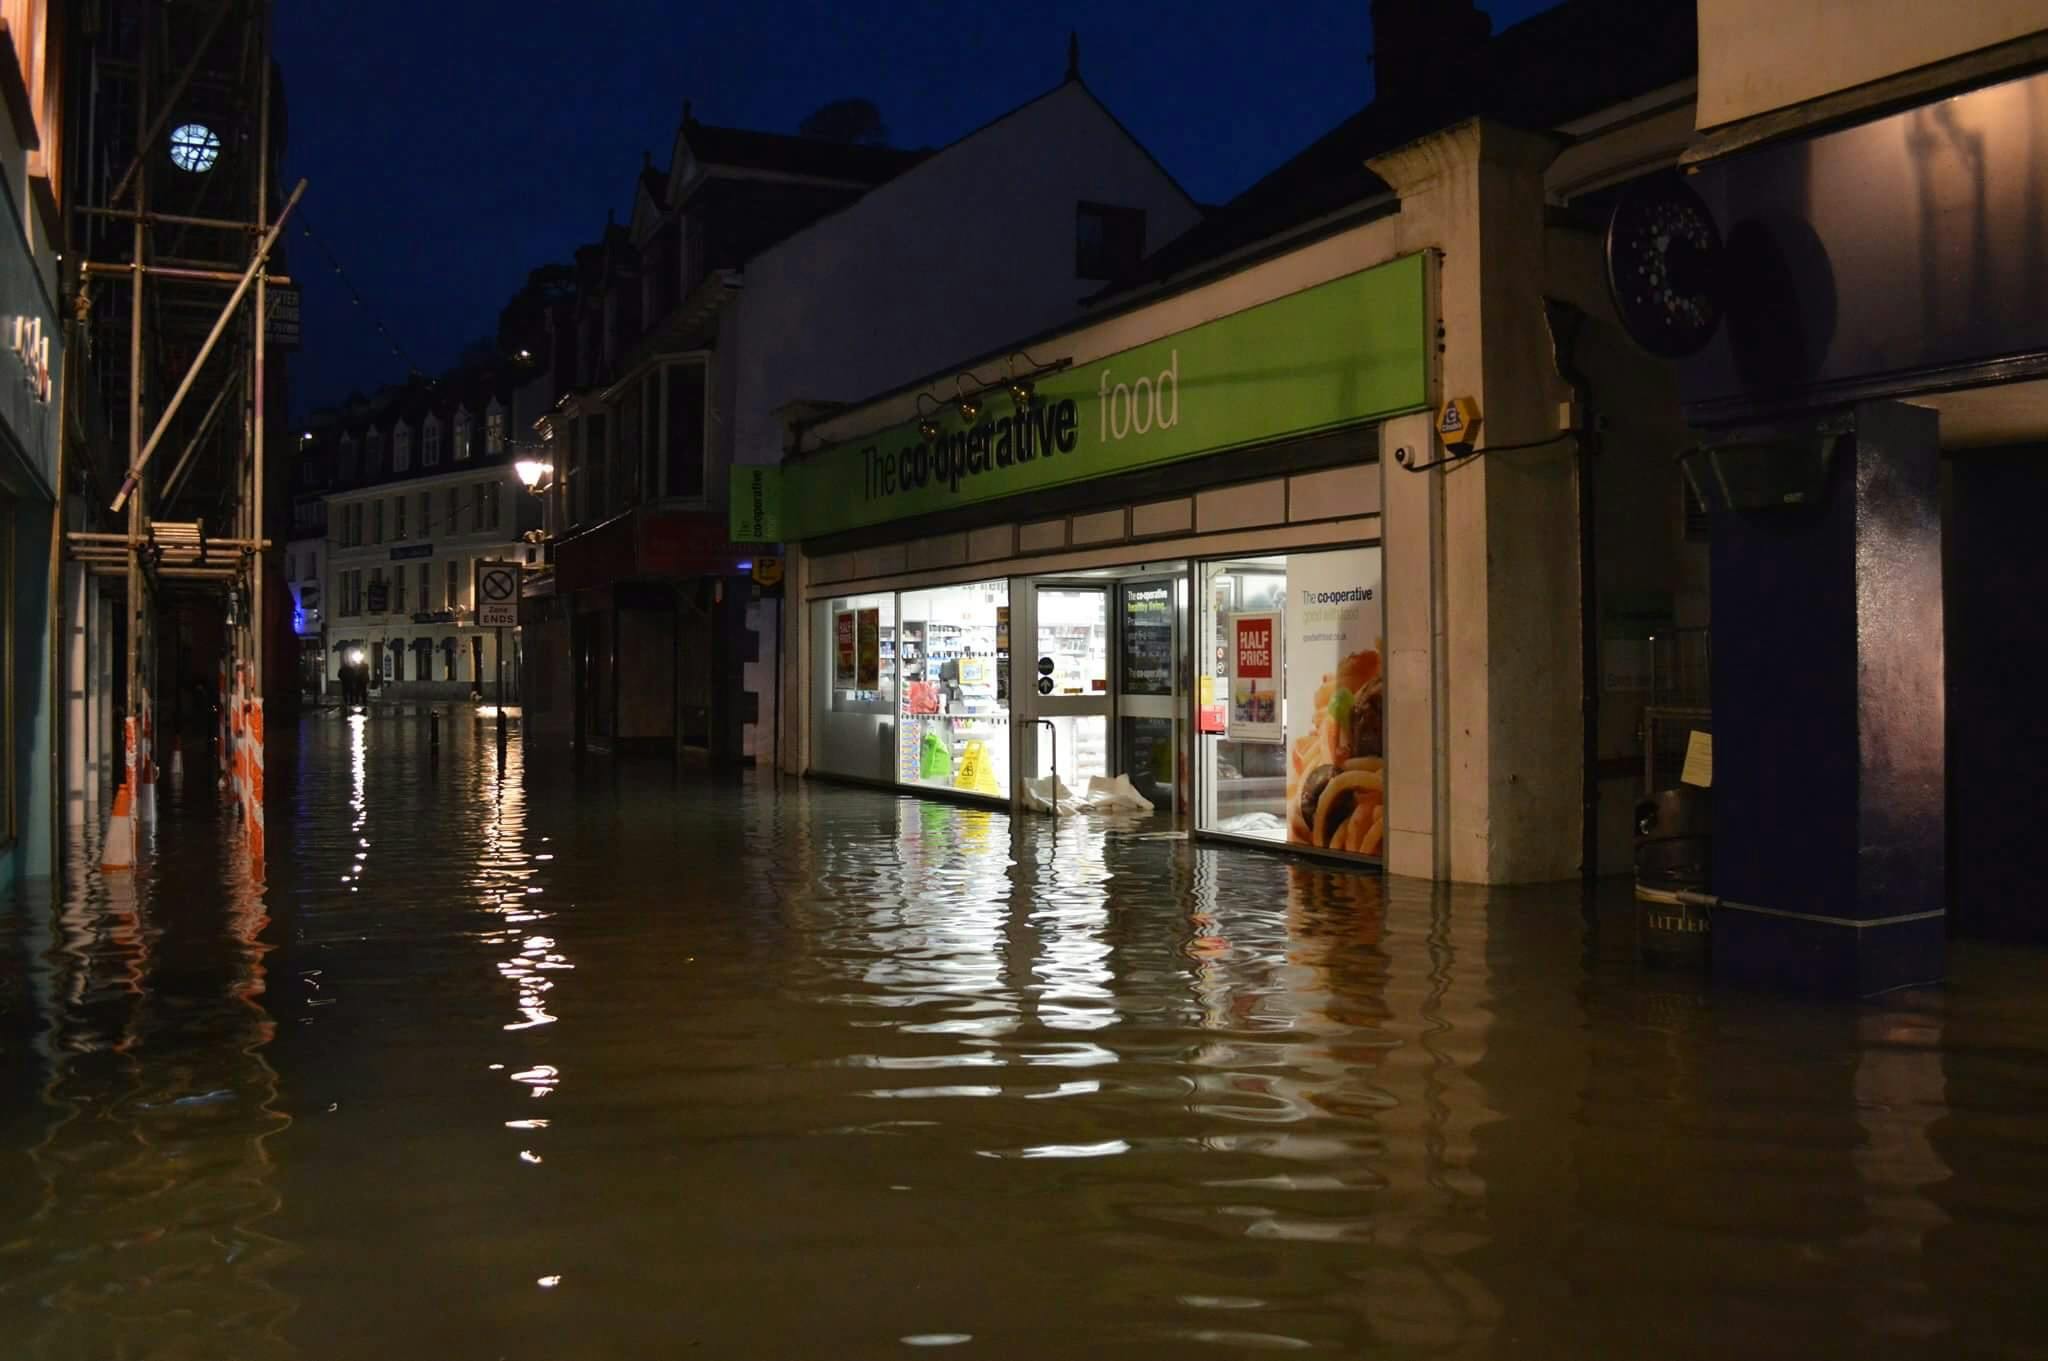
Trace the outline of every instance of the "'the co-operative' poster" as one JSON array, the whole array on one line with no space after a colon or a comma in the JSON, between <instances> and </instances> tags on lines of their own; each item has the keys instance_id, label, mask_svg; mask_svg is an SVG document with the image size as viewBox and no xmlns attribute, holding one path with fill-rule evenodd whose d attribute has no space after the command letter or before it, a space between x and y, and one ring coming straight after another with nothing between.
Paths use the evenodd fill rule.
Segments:
<instances>
[{"instance_id":1,"label":"'the co-operative' poster","mask_svg":"<svg viewBox=\"0 0 2048 1361\"><path fill-rule=\"evenodd\" d=\"M1382 854L1385 838L1383 623L1380 550L1361 548L1289 555L1284 616L1289 757L1287 784L1289 841L1372 856Z\"/></svg>"}]
</instances>

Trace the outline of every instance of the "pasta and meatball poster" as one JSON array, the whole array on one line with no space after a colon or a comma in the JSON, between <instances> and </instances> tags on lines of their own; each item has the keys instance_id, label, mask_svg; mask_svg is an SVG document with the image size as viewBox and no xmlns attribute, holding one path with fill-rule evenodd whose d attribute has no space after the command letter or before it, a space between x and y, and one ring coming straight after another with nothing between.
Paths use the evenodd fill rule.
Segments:
<instances>
[{"instance_id":1,"label":"pasta and meatball poster","mask_svg":"<svg viewBox=\"0 0 2048 1361\"><path fill-rule=\"evenodd\" d=\"M1288 760L1286 793L1289 842L1371 856L1382 855L1385 839L1383 630L1379 551L1373 548L1290 555L1283 618Z\"/></svg>"}]
</instances>

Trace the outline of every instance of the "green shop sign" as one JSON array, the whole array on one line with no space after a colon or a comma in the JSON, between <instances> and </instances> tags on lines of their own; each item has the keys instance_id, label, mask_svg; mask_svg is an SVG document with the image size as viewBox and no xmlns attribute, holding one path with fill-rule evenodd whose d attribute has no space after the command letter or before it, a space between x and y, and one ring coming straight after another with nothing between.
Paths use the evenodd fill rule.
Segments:
<instances>
[{"instance_id":1,"label":"green shop sign","mask_svg":"<svg viewBox=\"0 0 2048 1361\"><path fill-rule=\"evenodd\" d=\"M776 543L784 537L780 502L784 471L778 466L745 465L733 467L731 471L728 540L733 543Z\"/></svg>"},{"instance_id":2,"label":"green shop sign","mask_svg":"<svg viewBox=\"0 0 2048 1361\"><path fill-rule=\"evenodd\" d=\"M941 435L928 444L913 422L830 448L781 468L781 536L811 538L1408 412L1426 407L1426 340L1423 258L1415 254L1040 379L1031 410L1013 414L1009 400L993 393L976 424L965 426L949 408L940 414ZM735 525L741 511L735 482Z\"/></svg>"}]
</instances>

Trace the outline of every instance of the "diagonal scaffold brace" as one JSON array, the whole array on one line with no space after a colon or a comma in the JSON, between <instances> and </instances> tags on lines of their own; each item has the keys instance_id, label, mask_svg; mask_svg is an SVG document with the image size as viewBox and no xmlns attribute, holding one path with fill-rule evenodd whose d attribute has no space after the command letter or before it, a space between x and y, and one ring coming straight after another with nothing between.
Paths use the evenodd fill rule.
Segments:
<instances>
[{"instance_id":1,"label":"diagonal scaffold brace","mask_svg":"<svg viewBox=\"0 0 2048 1361\"><path fill-rule=\"evenodd\" d=\"M275 221L264 236L238 283L141 450L134 466L130 468L110 508L116 514L122 510L138 484L142 472L212 352L257 276L263 269L286 222L307 187L307 182L303 177L294 188ZM261 317L256 324L264 324Z\"/></svg>"}]
</instances>

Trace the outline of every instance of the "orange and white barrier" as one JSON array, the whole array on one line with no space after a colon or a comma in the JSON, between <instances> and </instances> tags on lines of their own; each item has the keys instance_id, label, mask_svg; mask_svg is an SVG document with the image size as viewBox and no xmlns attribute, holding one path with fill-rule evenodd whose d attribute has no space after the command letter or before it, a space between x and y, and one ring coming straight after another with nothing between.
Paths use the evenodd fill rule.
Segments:
<instances>
[{"instance_id":1,"label":"orange and white barrier","mask_svg":"<svg viewBox=\"0 0 2048 1361\"><path fill-rule=\"evenodd\" d=\"M132 803L138 770L137 721L131 717L124 720L124 769L122 781L117 789L103 842L102 868L106 870L125 870L134 868L136 847L135 822Z\"/></svg>"},{"instance_id":2,"label":"orange and white barrier","mask_svg":"<svg viewBox=\"0 0 2048 1361\"><path fill-rule=\"evenodd\" d=\"M249 701L246 748L245 811L252 867L260 871L265 857L264 764L264 715L262 698Z\"/></svg>"}]
</instances>

